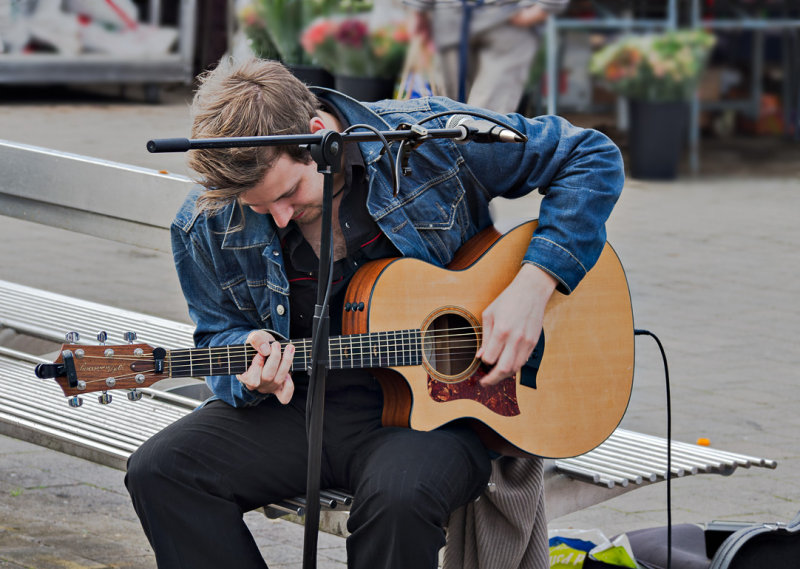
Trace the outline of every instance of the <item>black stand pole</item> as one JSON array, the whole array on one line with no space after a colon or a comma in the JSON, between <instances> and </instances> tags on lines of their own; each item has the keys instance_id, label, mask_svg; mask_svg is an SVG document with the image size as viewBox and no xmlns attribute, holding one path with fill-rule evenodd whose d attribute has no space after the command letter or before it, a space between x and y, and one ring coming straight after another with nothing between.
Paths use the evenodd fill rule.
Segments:
<instances>
[{"instance_id":1,"label":"black stand pole","mask_svg":"<svg viewBox=\"0 0 800 569\"><path fill-rule=\"evenodd\" d=\"M324 175L321 239L319 261L319 276L312 334L312 352L309 389L306 411L308 454L303 569L316 569L320 508L320 485L323 423L328 354L329 326L329 309L328 305L332 266L332 217L333 174L340 170L343 141L340 132L322 130L322 140L320 144L311 144L309 149L318 166L318 171Z\"/></svg>"}]
</instances>

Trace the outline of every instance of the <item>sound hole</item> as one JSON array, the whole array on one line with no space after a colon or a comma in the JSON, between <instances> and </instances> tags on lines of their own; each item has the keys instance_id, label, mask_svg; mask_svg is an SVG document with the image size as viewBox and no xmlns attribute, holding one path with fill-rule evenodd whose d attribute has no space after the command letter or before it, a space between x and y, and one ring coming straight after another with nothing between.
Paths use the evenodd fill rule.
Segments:
<instances>
[{"instance_id":1,"label":"sound hole","mask_svg":"<svg viewBox=\"0 0 800 569\"><path fill-rule=\"evenodd\" d=\"M474 325L466 318L460 314L448 312L437 316L432 320L423 333L423 350L426 362L425 366L431 375L440 381L451 382L460 381L469 377L476 366L477 362L474 357L479 346L479 338Z\"/></svg>"}]
</instances>

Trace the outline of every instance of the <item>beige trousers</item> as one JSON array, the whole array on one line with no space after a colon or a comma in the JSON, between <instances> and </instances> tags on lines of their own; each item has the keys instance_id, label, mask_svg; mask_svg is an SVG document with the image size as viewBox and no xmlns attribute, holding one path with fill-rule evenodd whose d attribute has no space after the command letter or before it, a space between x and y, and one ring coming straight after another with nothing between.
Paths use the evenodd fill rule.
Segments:
<instances>
[{"instance_id":1,"label":"beige trousers","mask_svg":"<svg viewBox=\"0 0 800 569\"><path fill-rule=\"evenodd\" d=\"M530 68L538 46L538 37L533 29L502 24L471 36L469 44L465 103L503 113L515 112L519 104L528 78ZM443 83L445 95L453 99L458 99L459 63L459 45L445 47L439 51Z\"/></svg>"}]
</instances>

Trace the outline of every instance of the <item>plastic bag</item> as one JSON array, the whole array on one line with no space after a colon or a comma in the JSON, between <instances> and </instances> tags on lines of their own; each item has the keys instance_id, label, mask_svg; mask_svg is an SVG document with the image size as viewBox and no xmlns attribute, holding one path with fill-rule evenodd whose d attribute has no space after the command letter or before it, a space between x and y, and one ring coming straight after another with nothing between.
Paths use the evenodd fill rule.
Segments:
<instances>
[{"instance_id":1,"label":"plastic bag","mask_svg":"<svg viewBox=\"0 0 800 569\"><path fill-rule=\"evenodd\" d=\"M587 560L591 558L593 566L622 567L636 569L637 565L627 538L624 534L611 541L599 529L587 530L565 529L567 530L550 530L549 537L550 565L551 569L582 569Z\"/></svg>"},{"instance_id":2,"label":"plastic bag","mask_svg":"<svg viewBox=\"0 0 800 569\"><path fill-rule=\"evenodd\" d=\"M443 92L439 85L441 84L438 73L438 60L433 45L425 45L423 39L417 36L412 36L407 52L395 99L411 99L439 95Z\"/></svg>"}]
</instances>

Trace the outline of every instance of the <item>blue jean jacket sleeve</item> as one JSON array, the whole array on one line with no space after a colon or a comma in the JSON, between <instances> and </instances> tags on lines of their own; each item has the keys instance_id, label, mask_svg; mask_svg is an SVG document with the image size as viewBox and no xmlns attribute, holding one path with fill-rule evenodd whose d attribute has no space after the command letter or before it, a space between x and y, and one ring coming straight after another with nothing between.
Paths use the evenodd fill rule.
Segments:
<instances>
[{"instance_id":1,"label":"blue jean jacket sleeve","mask_svg":"<svg viewBox=\"0 0 800 569\"><path fill-rule=\"evenodd\" d=\"M530 140L524 144L464 144L465 165L476 183L483 187L490 197L501 196L508 198L520 197L538 189L544 197L540 205L539 224L524 260L540 267L555 277L560 283L559 289L568 295L599 258L606 240L605 223L619 196L625 180L620 151L606 136L595 130L577 128L558 116L549 116L527 119L519 115L496 115L499 119L526 133Z\"/></svg>"},{"instance_id":2,"label":"blue jean jacket sleeve","mask_svg":"<svg viewBox=\"0 0 800 569\"><path fill-rule=\"evenodd\" d=\"M196 325L194 335L195 345L199 348L212 346L243 345L249 332L259 327L244 317L241 312L219 284L214 267L200 243L192 242L193 234L186 232L174 223L171 229L173 254L179 279L187 302L190 316ZM217 397L236 407L255 405L268 396L263 394L249 390L233 376L207 376L208 385Z\"/></svg>"}]
</instances>

